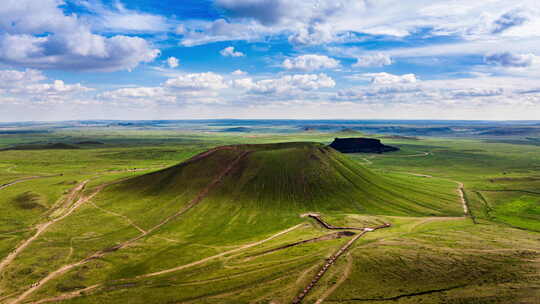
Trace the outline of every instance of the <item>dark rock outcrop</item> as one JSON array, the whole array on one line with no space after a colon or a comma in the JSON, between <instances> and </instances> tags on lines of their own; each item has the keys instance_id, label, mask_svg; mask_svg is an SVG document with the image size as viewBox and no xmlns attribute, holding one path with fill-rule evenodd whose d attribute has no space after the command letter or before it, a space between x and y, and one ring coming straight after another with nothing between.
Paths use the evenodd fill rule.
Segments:
<instances>
[{"instance_id":1,"label":"dark rock outcrop","mask_svg":"<svg viewBox=\"0 0 540 304\"><path fill-rule=\"evenodd\" d=\"M343 153L381 153L395 151L399 150L399 148L385 145L381 143L381 141L377 139L367 138L336 138L329 146Z\"/></svg>"}]
</instances>

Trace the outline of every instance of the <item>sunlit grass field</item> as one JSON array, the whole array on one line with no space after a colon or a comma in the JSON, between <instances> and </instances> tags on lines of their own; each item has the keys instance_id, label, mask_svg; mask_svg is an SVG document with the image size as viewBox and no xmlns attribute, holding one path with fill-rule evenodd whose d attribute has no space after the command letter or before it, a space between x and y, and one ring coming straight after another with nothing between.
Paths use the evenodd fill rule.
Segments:
<instances>
[{"instance_id":1,"label":"sunlit grass field","mask_svg":"<svg viewBox=\"0 0 540 304\"><path fill-rule=\"evenodd\" d=\"M285 245L330 234L311 219L299 217L304 212L318 212L334 225L366 227L392 222L392 227L367 233L326 274L304 301L308 303L359 303L538 303L540 281L540 147L469 139L383 139L383 143L399 147L401 151L384 154L326 154L320 151L336 137L359 136L355 134L309 132L286 134L191 133L167 131L65 131L42 135L7 135L0 138L0 148L33 143L74 143L86 140L100 141L103 145L80 145L78 149L0 151L0 185L36 176L0 190L0 258L4 259L22 242L32 236L38 224L52 220L68 206L64 204L72 189L81 183L87 182L76 198L92 194L99 186L109 183L101 192L45 231L0 272L0 302L10 303L36 283L62 267L80 262L95 253L135 238L143 232L151 232L123 248L69 269L35 288L21 302L45 300L77 303L289 303L308 284L327 258L349 239L343 238L308 243L268 252ZM243 158L198 205L153 231L164 219L185 207L240 155L238 151L221 151L193 165L177 168L173 166L211 148L224 145L277 143L278 142L318 142L247 149L256 150ZM458 183L463 183L470 214L465 217L458 193ZM298 224L294 230L272 237Z\"/></svg>"}]
</instances>

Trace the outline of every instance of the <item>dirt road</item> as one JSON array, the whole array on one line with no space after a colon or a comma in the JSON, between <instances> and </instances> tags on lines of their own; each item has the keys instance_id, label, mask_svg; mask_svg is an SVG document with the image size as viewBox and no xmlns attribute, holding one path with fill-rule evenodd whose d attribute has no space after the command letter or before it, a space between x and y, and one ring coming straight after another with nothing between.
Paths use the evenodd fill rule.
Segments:
<instances>
[{"instance_id":1,"label":"dirt road","mask_svg":"<svg viewBox=\"0 0 540 304\"><path fill-rule=\"evenodd\" d=\"M352 246L354 242L367 233L380 229L389 227L392 225L387 223L383 225L371 228L363 228L363 232L359 233L350 240L335 253L330 257L308 285L307 287L303 289L297 297L293 300L292 304L298 304L302 302L302 301L319 281L332 265L336 262L338 258L342 255Z\"/></svg>"},{"instance_id":2,"label":"dirt road","mask_svg":"<svg viewBox=\"0 0 540 304\"><path fill-rule=\"evenodd\" d=\"M464 190L464 184L458 181L454 181L458 184L458 193L463 206L464 214L467 215L469 214L469 209L467 203L465 199Z\"/></svg>"},{"instance_id":3,"label":"dirt road","mask_svg":"<svg viewBox=\"0 0 540 304\"><path fill-rule=\"evenodd\" d=\"M50 176L29 176L31 177L27 177L16 180L5 184L0 185L0 190L1 190L10 186L26 181L41 178L48 177Z\"/></svg>"},{"instance_id":4,"label":"dirt road","mask_svg":"<svg viewBox=\"0 0 540 304\"><path fill-rule=\"evenodd\" d=\"M139 226L134 223L131 219L124 215L111 211L105 209L100 207L94 203L92 202L90 202L91 205L97 209L100 210L105 213L118 217L122 218L123 220L136 229L140 232L142 233L146 233L146 231Z\"/></svg>"},{"instance_id":5,"label":"dirt road","mask_svg":"<svg viewBox=\"0 0 540 304\"><path fill-rule=\"evenodd\" d=\"M243 250L260 245L273 239L290 232L300 227L305 224L299 224L275 234L263 240L241 246L237 248L228 251L212 256L187 264L183 265L173 268L164 270L135 277L135 279L143 278L152 277L173 272L205 263L206 262L226 255L235 253L239 251Z\"/></svg>"},{"instance_id":6,"label":"dirt road","mask_svg":"<svg viewBox=\"0 0 540 304\"><path fill-rule=\"evenodd\" d=\"M23 242L9 254L0 262L0 273L7 266L26 248L36 239L44 232L46 231L48 227L57 222L63 219L68 216L82 204L92 198L98 192L96 192L89 196L80 198L76 203L72 204L70 208L60 216L52 219L45 223L36 226L36 233L31 237L27 239ZM88 181L84 181L76 186L72 191L73 195L70 195L71 199L74 199L76 194L81 192L84 188Z\"/></svg>"},{"instance_id":7,"label":"dirt road","mask_svg":"<svg viewBox=\"0 0 540 304\"><path fill-rule=\"evenodd\" d=\"M468 204L467 200L465 196L464 188L464 184L462 182L450 179L444 178L439 178L442 179L447 180L456 183L458 186L457 191L463 208L464 214L464 216L470 216L475 223L477 222L476 221L474 217L471 213ZM433 178L435 177L430 175L410 172L404 172L407 174L420 177Z\"/></svg>"},{"instance_id":8,"label":"dirt road","mask_svg":"<svg viewBox=\"0 0 540 304\"><path fill-rule=\"evenodd\" d=\"M214 187L221 182L224 177L229 174L239 161L249 154L250 151L243 152L236 158L221 172L216 176L212 182L208 185L193 199L183 208L176 213L168 217L150 229L140 234L140 235L115 246L101 250L78 262L62 266L62 267L50 273L45 277L31 286L10 303L12 304L16 304L25 300L30 294L39 289L42 285L64 273L74 268L87 263L95 259L100 258L111 252L112 252L122 249L154 232L172 220L190 210L203 200ZM94 197L104 186L89 196L80 199L74 206L71 211L63 215L62 217L55 220L56 221L67 216L80 205ZM40 235L46 228L46 226L39 234L37 233L32 237L32 241ZM52 222L46 223L48 228Z\"/></svg>"},{"instance_id":9,"label":"dirt road","mask_svg":"<svg viewBox=\"0 0 540 304\"><path fill-rule=\"evenodd\" d=\"M304 225L303 223L302 223L277 233L265 239L252 243L244 245L234 249L187 264L172 268L160 271L137 276L129 280L152 277L174 272L205 263L209 261L253 247L257 246L290 232ZM45 278L40 281L40 284L30 291L30 290L19 296L20 300L12 302L11 304L18 303L41 285L49 281L53 278L65 272L74 267L79 266L91 260L101 256L95 255L84 260L74 264L65 266L50 274ZM62 295L47 299L45 299L35 302L35 304L42 303L59 301L81 296L86 292L97 289L103 285L101 284L96 284L81 290L67 293Z\"/></svg>"},{"instance_id":10,"label":"dirt road","mask_svg":"<svg viewBox=\"0 0 540 304\"><path fill-rule=\"evenodd\" d=\"M176 213L166 218L162 221L150 229L144 232L140 235L123 243L108 249L105 249L105 251L115 251L121 249L150 234L160 228L164 225L168 223L172 220L185 213L194 207L202 201L214 187L222 181L225 176L229 174L239 161L249 154L251 151L246 151L242 153L235 159L221 172L216 176L212 182L205 187L202 191L183 208Z\"/></svg>"}]
</instances>

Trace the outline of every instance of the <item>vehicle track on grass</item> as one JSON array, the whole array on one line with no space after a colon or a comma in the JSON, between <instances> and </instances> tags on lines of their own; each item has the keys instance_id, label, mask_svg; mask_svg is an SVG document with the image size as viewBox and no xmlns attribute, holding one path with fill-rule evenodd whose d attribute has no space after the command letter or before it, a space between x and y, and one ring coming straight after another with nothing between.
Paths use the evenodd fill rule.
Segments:
<instances>
[{"instance_id":1,"label":"vehicle track on grass","mask_svg":"<svg viewBox=\"0 0 540 304\"><path fill-rule=\"evenodd\" d=\"M396 155L396 157L423 157L427 156L432 155L432 152L421 152L421 153L409 155Z\"/></svg>"},{"instance_id":2,"label":"vehicle track on grass","mask_svg":"<svg viewBox=\"0 0 540 304\"><path fill-rule=\"evenodd\" d=\"M320 304L324 302L337 288L343 284L345 280L349 277L352 272L353 263L353 259L350 252L346 255L347 260L344 271L342 276L340 276L336 283L330 288L323 293L315 303L316 304Z\"/></svg>"},{"instance_id":3,"label":"vehicle track on grass","mask_svg":"<svg viewBox=\"0 0 540 304\"><path fill-rule=\"evenodd\" d=\"M303 300L315 286L332 265L336 262L338 258L342 255L361 237L367 233L380 229L386 228L391 226L391 224L388 223L372 228L354 228L364 230L355 236L344 245L328 259L327 259L325 263L309 284L296 296L292 303L293 304L300 304ZM336 227L323 221L318 214L306 214L315 219L325 227Z\"/></svg>"},{"instance_id":4,"label":"vehicle track on grass","mask_svg":"<svg viewBox=\"0 0 540 304\"><path fill-rule=\"evenodd\" d=\"M416 157L426 157L433 154L432 152L422 151L416 151L420 153L415 154L403 155L394 155L378 156L374 157L377 158L385 158L397 157L401 158Z\"/></svg>"},{"instance_id":5,"label":"vehicle track on grass","mask_svg":"<svg viewBox=\"0 0 540 304\"><path fill-rule=\"evenodd\" d=\"M458 185L458 192L460 199L460 200L462 203L464 214L467 215L469 214L469 208L465 198L464 191L464 185L463 183L458 181L453 181L456 182Z\"/></svg>"},{"instance_id":6,"label":"vehicle track on grass","mask_svg":"<svg viewBox=\"0 0 540 304\"><path fill-rule=\"evenodd\" d=\"M70 215L74 211L82 204L90 199L97 194L99 190L86 197L81 197L78 201L71 205L63 214L44 223L36 226L36 231L34 235L24 241L19 245L3 259L0 263L0 273L26 248L36 239L44 232L46 231L48 227ZM73 200L79 192L80 194L89 180L86 180L77 185L71 192L69 197L67 198Z\"/></svg>"},{"instance_id":7,"label":"vehicle track on grass","mask_svg":"<svg viewBox=\"0 0 540 304\"><path fill-rule=\"evenodd\" d=\"M100 286L101 285L97 284L78 290L71 292L66 293L59 296L54 297L31 302L33 304L49 303L53 302L57 302L79 297L83 295L83 294L91 291L94 290Z\"/></svg>"},{"instance_id":8,"label":"vehicle track on grass","mask_svg":"<svg viewBox=\"0 0 540 304\"><path fill-rule=\"evenodd\" d=\"M304 225L304 223L302 223L279 232L265 239L252 243L240 246L240 247L212 256L208 257L202 259L191 263L160 271L137 276L129 279L122 279L115 282L124 282L129 280L133 280L147 278L178 271L187 268L199 265L224 256L230 254L256 246L260 245L273 239L290 232ZM89 291L98 289L106 284L96 284L81 290L75 291L51 298L40 300L32 303L36 304L40 303L60 301L81 296ZM90 257L80 262L73 264L73 266L68 269L62 268L56 271L54 277L74 267L79 266L89 261ZM40 285L50 280L51 279L44 279ZM11 303L19 303L19 301ZM94 257L93 259L98 257Z\"/></svg>"},{"instance_id":9,"label":"vehicle track on grass","mask_svg":"<svg viewBox=\"0 0 540 304\"><path fill-rule=\"evenodd\" d=\"M247 256L244 261L249 261L255 258L269 254L281 250L287 249L296 246L311 243L337 239L352 236L356 233L347 231L340 231L334 233L328 234L314 238L303 240L267 250Z\"/></svg>"},{"instance_id":10,"label":"vehicle track on grass","mask_svg":"<svg viewBox=\"0 0 540 304\"><path fill-rule=\"evenodd\" d=\"M91 205L97 209L100 210L105 213L118 217L122 218L125 221L131 226L138 230L138 231L142 233L146 233L146 231L139 226L134 223L131 219L124 215L111 211L108 210L101 207L100 207L93 202L90 202Z\"/></svg>"},{"instance_id":11,"label":"vehicle track on grass","mask_svg":"<svg viewBox=\"0 0 540 304\"><path fill-rule=\"evenodd\" d=\"M203 190L198 193L196 197L189 202L184 208L166 218L153 227L137 236L117 245L99 251L78 262L62 266L62 267L50 273L45 277L30 286L30 288L25 291L12 301L11 304L16 304L23 301L32 293L44 284L62 274L72 269L104 256L109 253L122 249L147 236L179 216L190 210L202 201L214 187L220 183L225 176L233 170L237 163L250 153L252 151L244 151L238 156L206 186ZM187 161L192 162L207 156L212 153L221 149L216 149L208 153L204 153L202 157L199 155ZM88 196L82 203L76 203L76 207L94 197L99 191L95 191L92 195ZM72 212L72 211L63 215L62 218L64 218ZM33 241L42 231L40 233L35 235L32 240ZM97 188L100 190L105 186Z\"/></svg>"},{"instance_id":12,"label":"vehicle track on grass","mask_svg":"<svg viewBox=\"0 0 540 304\"><path fill-rule=\"evenodd\" d=\"M378 156L374 156L376 155L369 157L372 159L388 157L398 157L402 158L413 157L426 157L433 154L431 153L433 152L420 152L422 153L407 155L398 155ZM371 160L366 157L362 157L360 158L363 162L364 160L364 165L372 165L373 163Z\"/></svg>"},{"instance_id":13,"label":"vehicle track on grass","mask_svg":"<svg viewBox=\"0 0 540 304\"><path fill-rule=\"evenodd\" d=\"M465 194L464 185L462 182L454 180L448 179L448 180L453 182L457 184L458 186L458 191L457 189L463 208L465 217L470 217L473 223L477 224L476 218L475 217L472 212Z\"/></svg>"},{"instance_id":14,"label":"vehicle track on grass","mask_svg":"<svg viewBox=\"0 0 540 304\"><path fill-rule=\"evenodd\" d=\"M52 209L52 212L58 212L60 209L60 213L57 217L48 216L53 218L47 222L36 225L25 230L36 230L35 234L29 238L25 240L12 251L3 259L0 262L0 273L6 267L26 248L53 224L62 220L71 214L83 204L89 201L105 187L119 182L124 179L103 184L97 187L87 196L82 196L73 204L77 196L81 195L84 189L90 180L86 180L78 184L78 185L71 189L68 195L64 200L66 203L62 206L58 207L58 209ZM17 181L20 182L32 179L49 177L62 176L60 175L55 175L51 176L39 176ZM13 182L8 185L12 185L15 183Z\"/></svg>"},{"instance_id":15,"label":"vehicle track on grass","mask_svg":"<svg viewBox=\"0 0 540 304\"><path fill-rule=\"evenodd\" d=\"M464 187L464 183L459 181L446 178L435 177L430 175L411 172L404 172L407 174L420 177L431 178L437 178L445 180L450 181L457 184L458 185L457 190L459 197L459 199L462 205L465 217L469 216L475 224L477 224L476 220L474 216L471 211L470 207L466 198Z\"/></svg>"},{"instance_id":16,"label":"vehicle track on grass","mask_svg":"<svg viewBox=\"0 0 540 304\"><path fill-rule=\"evenodd\" d=\"M302 223L282 231L260 241L240 246L240 247L212 256L187 264L172 268L156 272L146 274L135 277L134 279L147 278L178 271L187 268L202 264L208 261L230 254L234 253L260 245L273 239L290 232L304 225L303 223Z\"/></svg>"},{"instance_id":17,"label":"vehicle track on grass","mask_svg":"<svg viewBox=\"0 0 540 304\"><path fill-rule=\"evenodd\" d=\"M124 248L129 245L145 237L153 232L157 230L177 217L182 215L197 205L207 196L210 191L222 181L224 177L232 171L238 162L239 162L251 152L249 151L243 152L236 158L221 172L216 176L212 182L205 187L202 191L198 193L196 197L189 202L184 208L166 218L156 225L138 236L118 245L112 247L104 250L104 252L115 251Z\"/></svg>"},{"instance_id":18,"label":"vehicle track on grass","mask_svg":"<svg viewBox=\"0 0 540 304\"><path fill-rule=\"evenodd\" d=\"M467 218L463 217L428 217L426 218L421 220L415 223L408 228L409 233L413 232L419 227L423 225L428 224L434 222L450 221L457 220L463 220Z\"/></svg>"},{"instance_id":19,"label":"vehicle track on grass","mask_svg":"<svg viewBox=\"0 0 540 304\"><path fill-rule=\"evenodd\" d=\"M36 228L33 226L29 226L31 227L25 228L9 231L0 231L0 235L8 235L17 233L22 232L33 230Z\"/></svg>"},{"instance_id":20,"label":"vehicle track on grass","mask_svg":"<svg viewBox=\"0 0 540 304\"><path fill-rule=\"evenodd\" d=\"M31 180L42 178L55 177L60 176L62 175L52 175L50 176L31 176L19 179L0 185L0 190L19 183Z\"/></svg>"},{"instance_id":21,"label":"vehicle track on grass","mask_svg":"<svg viewBox=\"0 0 540 304\"><path fill-rule=\"evenodd\" d=\"M110 174L127 173L134 172L138 172L145 171L163 169L168 167L166 166L154 166L156 167L141 168L137 168L118 170L113 170L100 172L98 173L99 175Z\"/></svg>"}]
</instances>

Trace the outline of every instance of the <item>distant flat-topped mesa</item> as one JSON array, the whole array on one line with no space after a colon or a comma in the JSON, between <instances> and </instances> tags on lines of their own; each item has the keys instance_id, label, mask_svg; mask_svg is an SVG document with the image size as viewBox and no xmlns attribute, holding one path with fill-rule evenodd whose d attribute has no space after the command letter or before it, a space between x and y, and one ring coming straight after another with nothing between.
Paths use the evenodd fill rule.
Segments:
<instances>
[{"instance_id":1,"label":"distant flat-topped mesa","mask_svg":"<svg viewBox=\"0 0 540 304\"><path fill-rule=\"evenodd\" d=\"M329 146L343 153L381 153L395 151L399 150L399 148L385 145L381 143L381 141L377 139L367 138L336 138Z\"/></svg>"}]
</instances>

